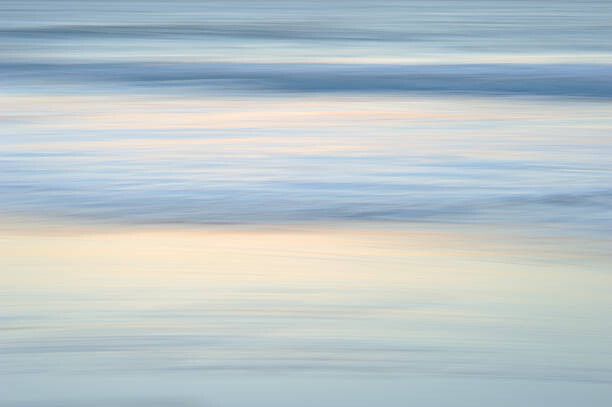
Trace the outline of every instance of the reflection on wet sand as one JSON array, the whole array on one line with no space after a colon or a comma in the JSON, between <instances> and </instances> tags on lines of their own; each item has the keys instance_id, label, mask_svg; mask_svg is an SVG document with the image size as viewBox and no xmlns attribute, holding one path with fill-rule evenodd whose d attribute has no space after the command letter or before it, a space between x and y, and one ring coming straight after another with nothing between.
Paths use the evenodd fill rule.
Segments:
<instances>
[{"instance_id":1,"label":"reflection on wet sand","mask_svg":"<svg viewBox=\"0 0 612 407\"><path fill-rule=\"evenodd\" d=\"M6 226L1 245L3 329L0 350L4 374L58 375L77 376L87 373L96 377L137 371L168 375L168 387L183 374L204 379L220 374L299 375L310 374L424 378L528 379L549 382L610 383L612 376L609 342L612 327L600 313L611 308L609 266L612 260L601 241L521 235L520 228L502 234L485 229L372 223L359 225L211 226L202 228L122 227L66 227L29 230Z\"/></svg>"}]
</instances>

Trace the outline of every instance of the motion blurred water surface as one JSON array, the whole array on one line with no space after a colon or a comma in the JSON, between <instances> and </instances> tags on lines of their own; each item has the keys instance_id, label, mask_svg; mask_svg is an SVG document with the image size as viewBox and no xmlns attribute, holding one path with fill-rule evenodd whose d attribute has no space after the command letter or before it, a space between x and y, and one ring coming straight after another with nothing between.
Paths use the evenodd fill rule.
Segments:
<instances>
[{"instance_id":1,"label":"motion blurred water surface","mask_svg":"<svg viewBox=\"0 0 612 407\"><path fill-rule=\"evenodd\" d=\"M612 400L610 265L612 261L612 8L610 1L297 1L5 1L0 2L0 225L0 384L0 405L9 407L78 406L388 406L565 405L608 406Z\"/></svg>"}]
</instances>

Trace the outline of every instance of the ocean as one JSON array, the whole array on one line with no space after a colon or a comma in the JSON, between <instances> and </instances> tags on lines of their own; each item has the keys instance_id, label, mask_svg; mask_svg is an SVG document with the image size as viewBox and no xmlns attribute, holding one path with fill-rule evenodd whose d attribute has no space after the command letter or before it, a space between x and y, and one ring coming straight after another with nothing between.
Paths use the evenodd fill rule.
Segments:
<instances>
[{"instance_id":1,"label":"ocean","mask_svg":"<svg viewBox=\"0 0 612 407\"><path fill-rule=\"evenodd\" d=\"M0 395L0 405L9 407L400 406L608 406L612 401L612 298L612 5L611 1L401 0L275 1L1 0L0 5Z\"/></svg>"}]
</instances>

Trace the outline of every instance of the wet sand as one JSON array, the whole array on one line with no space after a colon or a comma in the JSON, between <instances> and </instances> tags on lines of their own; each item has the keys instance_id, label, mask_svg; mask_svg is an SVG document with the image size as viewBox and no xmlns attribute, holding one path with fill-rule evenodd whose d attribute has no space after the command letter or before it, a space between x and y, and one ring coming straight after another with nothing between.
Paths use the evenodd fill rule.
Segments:
<instances>
[{"instance_id":1,"label":"wet sand","mask_svg":"<svg viewBox=\"0 0 612 407\"><path fill-rule=\"evenodd\" d=\"M419 405L475 405L475 392L495 405L513 405L519 400L569 406L588 399L590 406L605 406L612 393L612 357L609 345L612 327L606 315L612 310L610 265L612 261L604 241L525 234L523 227L503 230L499 228L386 223L224 226L40 227L4 226L0 242L2 333L0 344L3 380L13 384L0 390L8 406L100 405L223 406L282 406L291 398L293 405L366 405L384 397L390 407L418 400ZM465 393L459 401L452 395Z\"/></svg>"}]
</instances>

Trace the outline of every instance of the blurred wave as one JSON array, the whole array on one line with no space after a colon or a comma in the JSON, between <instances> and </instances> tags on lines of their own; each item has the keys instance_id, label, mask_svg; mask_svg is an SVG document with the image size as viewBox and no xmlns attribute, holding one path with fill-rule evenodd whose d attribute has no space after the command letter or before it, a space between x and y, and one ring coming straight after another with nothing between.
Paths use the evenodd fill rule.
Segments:
<instances>
[{"instance_id":1,"label":"blurred wave","mask_svg":"<svg viewBox=\"0 0 612 407\"><path fill-rule=\"evenodd\" d=\"M287 183L260 183L249 186L190 188L180 187L162 188L168 179L150 179L146 181L149 186L144 190L135 186L132 190L126 186L106 185L82 179L83 185L30 185L2 186L4 197L0 199L3 214L11 216L50 216L74 220L128 223L179 223L196 224L285 222L335 220L374 220L424 222L485 222L494 223L517 222L575 224L604 232L612 226L612 190L589 191L582 194L538 194L521 196L511 193L506 196L482 197L478 196L462 197L458 190L456 196L417 185L369 185L355 182L339 186L332 182L309 183L304 185Z\"/></svg>"},{"instance_id":2,"label":"blurred wave","mask_svg":"<svg viewBox=\"0 0 612 407\"><path fill-rule=\"evenodd\" d=\"M178 0L171 4L161 1L119 1L31 0L26 2L7 0L0 5L6 21L0 42L14 58L75 58L80 59L129 58L131 54L145 54L153 58L163 56L168 60L209 56L215 54L236 60L246 56L267 59L344 57L354 59L378 57L435 59L449 61L468 54L472 59L481 53L489 56L531 54L545 58L565 54L569 60L582 56L593 58L593 54L607 54L608 62L612 46L606 39L612 35L609 19L611 12L607 0L592 0L587 2L538 0L532 1L494 1L411 0L405 1L387 0L374 3L369 0L338 1L331 3L320 0L302 1L265 0L256 2L229 0L221 4L211 1Z\"/></svg>"},{"instance_id":3,"label":"blurred wave","mask_svg":"<svg viewBox=\"0 0 612 407\"><path fill-rule=\"evenodd\" d=\"M130 38L180 38L193 37L211 39L222 37L248 39L280 40L285 39L297 40L360 41L413 41L426 38L423 34L361 29L348 27L340 29L331 24L326 25L301 23L287 24L254 24L153 24L107 25L100 24L90 25L56 25L25 27L1 28L0 33L6 37L33 38L47 40L55 38L72 38L76 36L83 38L92 37L113 38L117 37Z\"/></svg>"},{"instance_id":4,"label":"blurred wave","mask_svg":"<svg viewBox=\"0 0 612 407\"><path fill-rule=\"evenodd\" d=\"M92 81L122 82L152 89L174 89L189 92L207 88L233 90L243 89L294 92L423 92L472 94L501 94L597 97L612 98L612 65L563 64L439 65L419 65L413 66L349 64L242 64L214 63L204 64L136 63L102 64L5 64L0 65L3 82L36 84L41 81L87 84Z\"/></svg>"}]
</instances>

